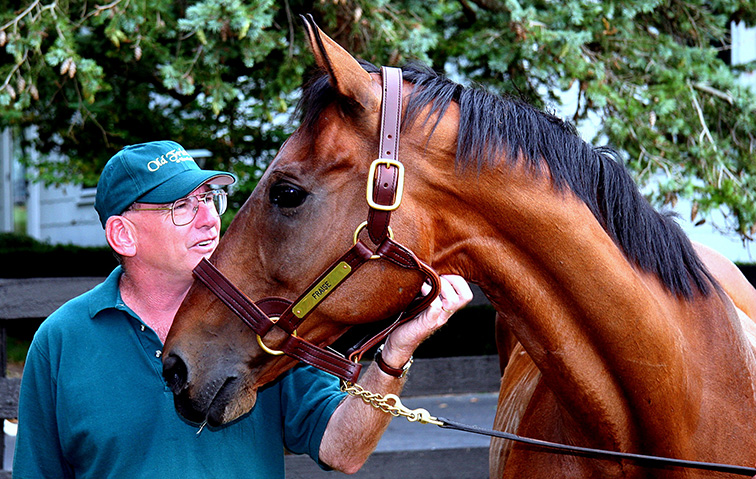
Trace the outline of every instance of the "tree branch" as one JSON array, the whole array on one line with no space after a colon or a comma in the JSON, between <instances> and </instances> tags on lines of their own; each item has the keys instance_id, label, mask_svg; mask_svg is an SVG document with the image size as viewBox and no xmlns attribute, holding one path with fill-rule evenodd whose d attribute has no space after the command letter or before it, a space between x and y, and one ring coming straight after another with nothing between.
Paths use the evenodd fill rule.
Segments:
<instances>
[{"instance_id":1,"label":"tree branch","mask_svg":"<svg viewBox=\"0 0 756 479\"><path fill-rule=\"evenodd\" d=\"M699 137L699 142L703 136L706 136L712 145L714 150L717 151L717 147L708 127L706 124L702 109L701 109L692 86L693 85L687 84L691 92L692 103L697 113L700 122L702 127L702 131Z\"/></svg>"},{"instance_id":2,"label":"tree branch","mask_svg":"<svg viewBox=\"0 0 756 479\"><path fill-rule=\"evenodd\" d=\"M0 28L0 30L4 30L8 27L12 25L17 25L19 21L23 19L27 15L40 3L40 0L36 0L25 9L25 10L12 20L7 23ZM49 5L55 5L55 2L53 2L53 3ZM50 6L46 6L45 8L49 8Z\"/></svg>"},{"instance_id":3,"label":"tree branch","mask_svg":"<svg viewBox=\"0 0 756 479\"><path fill-rule=\"evenodd\" d=\"M13 75L18 71L22 64L26 61L28 54L28 50L25 50L22 59L17 63L15 65L11 70L4 83L0 86L0 90L2 90L9 85Z\"/></svg>"},{"instance_id":4,"label":"tree branch","mask_svg":"<svg viewBox=\"0 0 756 479\"><path fill-rule=\"evenodd\" d=\"M706 85L699 83L694 83L692 86L698 90L712 95L717 97L726 101L731 105L734 105L734 101L733 97L729 94L715 89Z\"/></svg>"},{"instance_id":5,"label":"tree branch","mask_svg":"<svg viewBox=\"0 0 756 479\"><path fill-rule=\"evenodd\" d=\"M77 25L77 28L81 27L87 19L93 16L97 16L104 11L109 10L114 8L124 0L115 0L109 4L100 6L101 5L95 5L94 9L88 13L81 19ZM128 8L128 1L126 6Z\"/></svg>"}]
</instances>

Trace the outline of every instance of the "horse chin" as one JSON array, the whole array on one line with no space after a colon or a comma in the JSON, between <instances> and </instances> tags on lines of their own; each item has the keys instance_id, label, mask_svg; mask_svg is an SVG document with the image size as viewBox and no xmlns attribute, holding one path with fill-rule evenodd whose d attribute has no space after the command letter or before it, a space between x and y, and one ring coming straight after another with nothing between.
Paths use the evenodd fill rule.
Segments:
<instances>
[{"instance_id":1,"label":"horse chin","mask_svg":"<svg viewBox=\"0 0 756 479\"><path fill-rule=\"evenodd\" d=\"M257 394L256 390L248 391L243 395L229 402L222 408L218 408L217 415L212 408L208 417L208 424L212 426L217 426L229 423L239 418L252 410L256 404Z\"/></svg>"},{"instance_id":2,"label":"horse chin","mask_svg":"<svg viewBox=\"0 0 756 479\"><path fill-rule=\"evenodd\" d=\"M177 411L183 418L192 423L201 424L205 423L212 427L218 427L233 421L252 410L256 403L258 389L241 387L239 378L227 378L219 388L206 387L195 397L189 396L189 391L185 390L178 394L174 395L174 404Z\"/></svg>"}]
</instances>

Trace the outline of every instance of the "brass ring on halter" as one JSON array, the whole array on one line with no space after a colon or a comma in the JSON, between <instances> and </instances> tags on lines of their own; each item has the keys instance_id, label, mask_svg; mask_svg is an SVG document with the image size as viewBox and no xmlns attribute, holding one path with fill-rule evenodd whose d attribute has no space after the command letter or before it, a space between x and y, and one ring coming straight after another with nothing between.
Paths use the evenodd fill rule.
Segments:
<instances>
[{"instance_id":1,"label":"brass ring on halter","mask_svg":"<svg viewBox=\"0 0 756 479\"><path fill-rule=\"evenodd\" d=\"M274 350L268 347L263 343L262 339L258 333L256 336L259 346L267 353L274 356L279 356L285 354L283 351L278 350ZM281 318L279 317L275 316L270 318L271 322L275 323ZM298 332L296 330L291 334L296 337Z\"/></svg>"},{"instance_id":2,"label":"brass ring on halter","mask_svg":"<svg viewBox=\"0 0 756 479\"><path fill-rule=\"evenodd\" d=\"M367 226L368 222L364 221L357 227L354 233L353 240L353 246L358 242L358 237L361 231ZM393 240L394 237L392 228L388 225L388 230L389 238ZM378 255L372 255L370 259L378 259L381 257Z\"/></svg>"}]
</instances>

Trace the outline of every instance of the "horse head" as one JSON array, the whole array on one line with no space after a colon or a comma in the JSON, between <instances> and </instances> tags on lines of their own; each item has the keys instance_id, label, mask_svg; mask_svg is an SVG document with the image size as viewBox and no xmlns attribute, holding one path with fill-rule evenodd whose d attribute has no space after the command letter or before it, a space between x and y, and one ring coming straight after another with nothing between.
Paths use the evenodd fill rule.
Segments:
<instances>
[{"instance_id":1,"label":"horse head","mask_svg":"<svg viewBox=\"0 0 756 479\"><path fill-rule=\"evenodd\" d=\"M378 154L383 95L380 72L370 72L309 20L305 21L309 43L319 68L326 73L305 88L300 105L304 112L302 124L284 144L233 221L210 261L250 299L279 296L293 302L327 267L360 240L371 246L373 242L360 226L367 216L366 191L371 164ZM257 389L297 364L293 358L274 354L288 335L275 326L260 339L203 285L195 281L175 319L164 348L164 375L174 392L177 409L186 419L217 425L231 421L253 408ZM297 325L297 336L316 346L329 345L353 325L381 320L398 314L418 294L425 277L416 271L373 256ZM433 176L422 153L430 146L439 151L447 151L452 162L454 157L452 133L438 127L433 146L415 137L414 130L427 137L427 123L403 134L401 156L408 170L401 207L391 213L391 234L422 258L431 254L430 221L425 203L433 197L427 179Z\"/></svg>"}]
</instances>

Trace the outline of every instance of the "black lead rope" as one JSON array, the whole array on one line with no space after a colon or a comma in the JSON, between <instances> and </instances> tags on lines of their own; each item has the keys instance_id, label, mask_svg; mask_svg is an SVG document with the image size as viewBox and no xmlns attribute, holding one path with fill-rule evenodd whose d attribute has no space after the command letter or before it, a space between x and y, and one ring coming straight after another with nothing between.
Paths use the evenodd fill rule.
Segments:
<instances>
[{"instance_id":1,"label":"black lead rope","mask_svg":"<svg viewBox=\"0 0 756 479\"><path fill-rule=\"evenodd\" d=\"M620 459L629 460L646 466L657 467L675 466L684 468L706 470L748 476L756 476L756 468L745 467L725 464L691 461L653 456L573 446L546 441L523 437L506 432L491 430L459 423L445 418L438 417L437 420L442 423L439 427L505 439L539 447L571 453L588 457L606 459Z\"/></svg>"}]
</instances>

